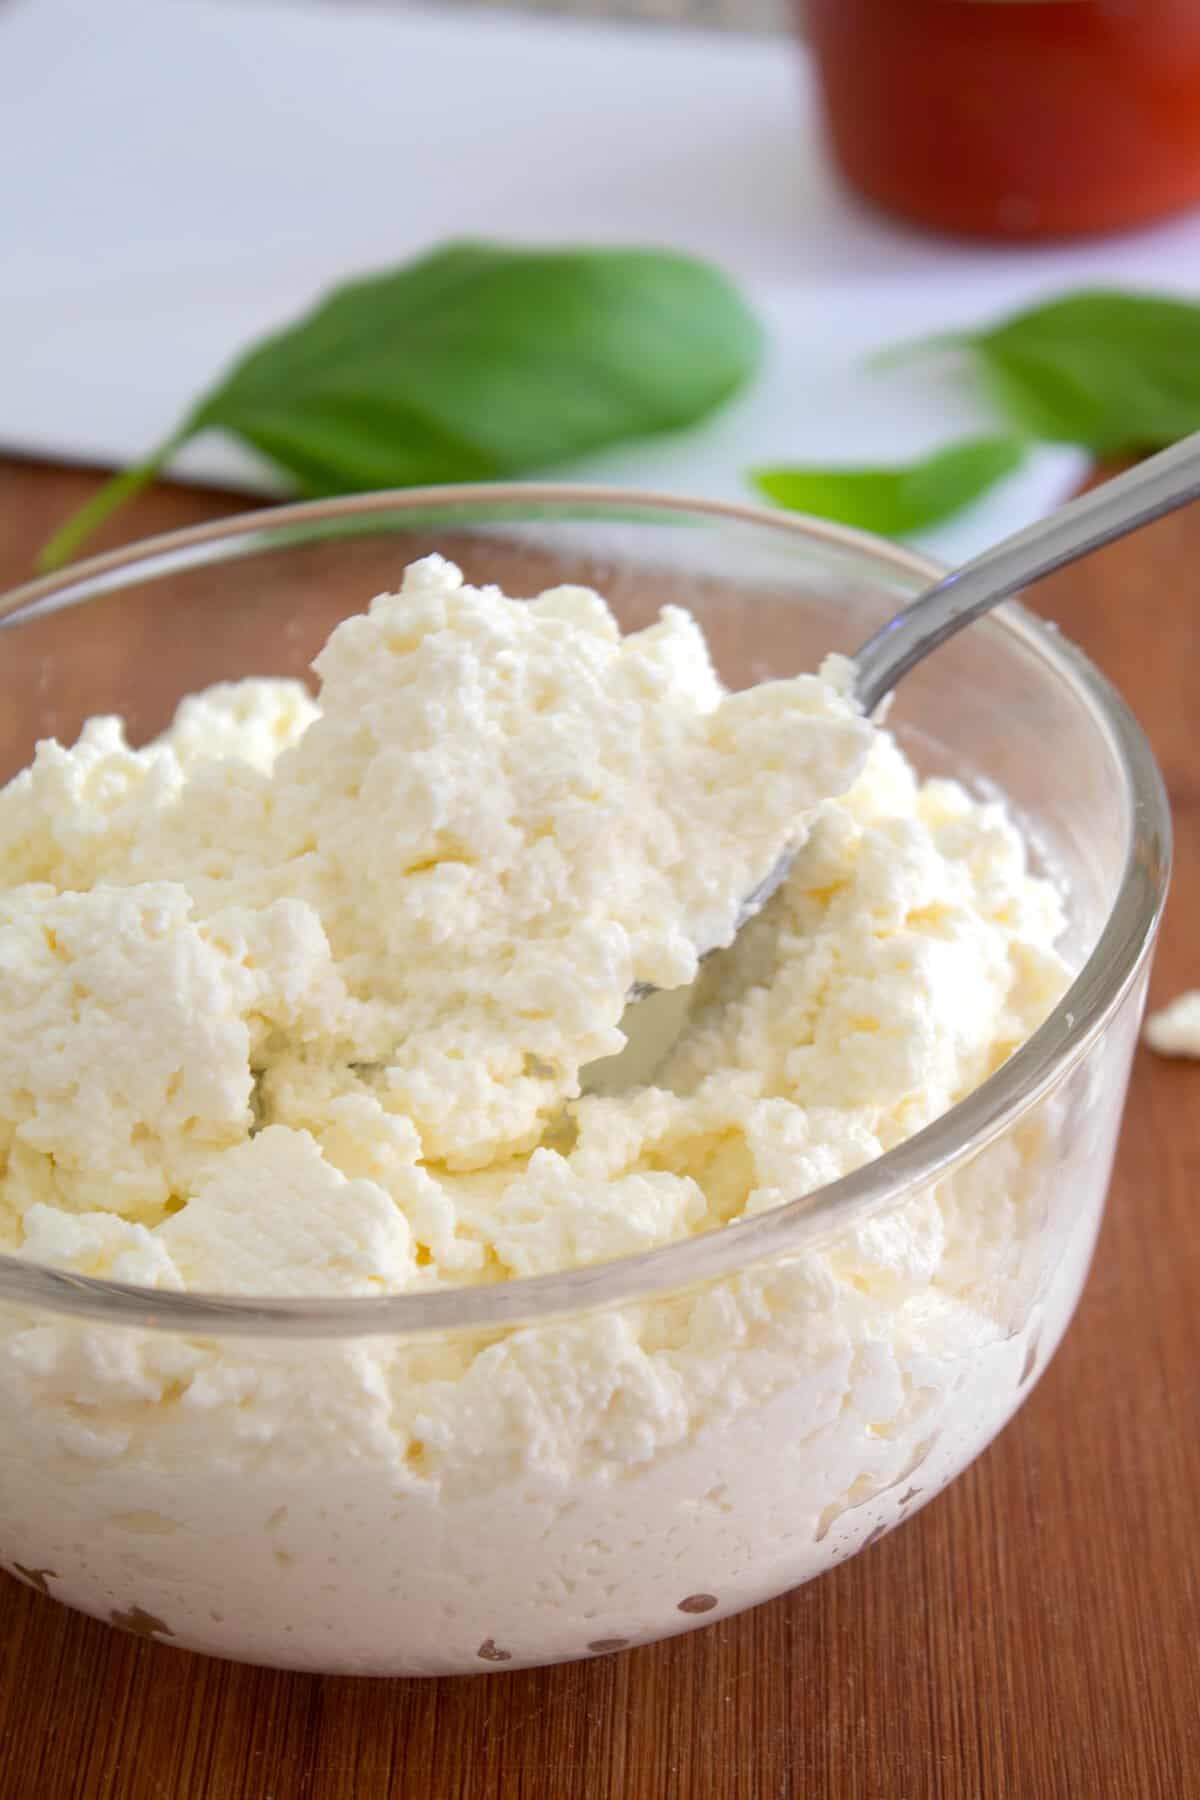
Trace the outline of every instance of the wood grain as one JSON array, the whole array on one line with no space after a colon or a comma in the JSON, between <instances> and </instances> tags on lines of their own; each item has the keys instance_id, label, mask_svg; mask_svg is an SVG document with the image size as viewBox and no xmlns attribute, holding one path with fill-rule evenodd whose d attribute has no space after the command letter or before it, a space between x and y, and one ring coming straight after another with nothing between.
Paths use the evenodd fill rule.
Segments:
<instances>
[{"instance_id":1,"label":"wood grain","mask_svg":"<svg viewBox=\"0 0 1200 1800\"><path fill-rule=\"evenodd\" d=\"M1084 1303L1064 1346L1026 1406L989 1452L924 1512L856 1560L774 1604L669 1643L553 1670L430 1682L355 1681L279 1674L218 1663L108 1630L0 1576L0 1800L377 1800L888 1800L1183 1800L1200 1792L1200 1236L1200 1070L1139 1055L1106 1226ZM1037 600L1120 684L1149 729L1171 786L1178 834L1177 876L1154 983L1159 998L1200 977L1200 795L1193 724L1200 622L1193 582L1200 557L1200 510L1193 509L1045 585ZM24 579L32 551L58 517L94 488L90 473L0 462L0 586ZM145 495L119 522L127 537L230 511L242 501L162 486Z\"/></svg>"}]
</instances>

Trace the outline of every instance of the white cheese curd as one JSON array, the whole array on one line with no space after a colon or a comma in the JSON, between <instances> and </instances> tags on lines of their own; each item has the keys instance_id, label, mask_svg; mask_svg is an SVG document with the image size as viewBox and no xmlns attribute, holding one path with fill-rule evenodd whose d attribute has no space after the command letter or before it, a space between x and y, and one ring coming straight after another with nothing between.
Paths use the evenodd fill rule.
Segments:
<instances>
[{"instance_id":1,"label":"white cheese curd","mask_svg":"<svg viewBox=\"0 0 1200 1800\"><path fill-rule=\"evenodd\" d=\"M431 556L334 633L317 661L318 701L292 682L245 681L189 697L160 741L132 750L117 719L93 719L72 749L50 742L0 795L0 1248L29 1261L167 1290L271 1296L368 1296L490 1283L611 1260L747 1219L853 1171L926 1125L987 1077L1039 1025L1064 989L1061 909L1003 808L944 780L920 784L895 744L857 713L844 665L730 695L718 683L697 625L679 609L624 639L600 597L579 587L514 602ZM553 1660L646 1639L765 1597L832 1564L942 1485L997 1430L1063 1330L1088 1264L1096 1207L1047 1232L1057 1155L1052 1105L949 1178L815 1249L684 1294L507 1332L301 1343L134 1331L6 1309L0 1321L0 1556L73 1604L199 1649L298 1667L422 1673ZM629 988L692 982L701 951L731 942L741 901L789 848L797 852L787 883L732 947L704 965L683 1033L648 1086L579 1098L580 1068L617 1050Z\"/></svg>"},{"instance_id":2,"label":"white cheese curd","mask_svg":"<svg viewBox=\"0 0 1200 1800\"><path fill-rule=\"evenodd\" d=\"M1164 1056L1200 1059L1200 990L1188 990L1174 998L1168 1005L1149 1016L1144 1027L1144 1040L1151 1049Z\"/></svg>"}]
</instances>

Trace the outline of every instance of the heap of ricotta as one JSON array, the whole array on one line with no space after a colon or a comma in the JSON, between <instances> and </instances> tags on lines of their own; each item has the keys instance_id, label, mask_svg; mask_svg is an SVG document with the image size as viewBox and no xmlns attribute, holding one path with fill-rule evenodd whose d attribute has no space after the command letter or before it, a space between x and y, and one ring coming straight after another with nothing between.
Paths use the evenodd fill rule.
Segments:
<instances>
[{"instance_id":1,"label":"heap of ricotta","mask_svg":"<svg viewBox=\"0 0 1200 1800\"><path fill-rule=\"evenodd\" d=\"M892 742L858 715L843 665L729 695L716 679L699 627L678 608L626 638L597 594L572 586L516 602L431 556L333 634L317 661L319 700L291 681L246 680L188 698L163 738L134 750L118 718L93 718L72 749L51 741L0 795L0 1249L85 1272L168 1287L270 1294L398 1292L544 1272L651 1247L778 1204L856 1167L929 1121L987 1075L1039 1022L1063 988L1056 895L1027 871L1021 838L1003 812L942 781L921 786ZM654 1083L622 1097L578 1099L580 1068L618 1050L629 989L691 983L700 951L731 943L740 904L789 846L799 850L787 884L732 948L705 966L688 1028Z\"/></svg>"}]
</instances>

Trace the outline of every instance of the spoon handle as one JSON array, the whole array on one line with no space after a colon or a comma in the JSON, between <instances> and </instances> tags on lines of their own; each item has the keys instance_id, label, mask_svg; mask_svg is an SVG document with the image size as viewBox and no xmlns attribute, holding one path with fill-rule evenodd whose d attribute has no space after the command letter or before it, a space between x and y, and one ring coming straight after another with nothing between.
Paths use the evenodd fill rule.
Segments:
<instances>
[{"instance_id":1,"label":"spoon handle","mask_svg":"<svg viewBox=\"0 0 1200 1800\"><path fill-rule=\"evenodd\" d=\"M1074 500L980 554L935 584L871 637L855 655L857 696L868 716L910 668L942 642L1006 598L1062 566L1200 496L1200 433L1195 433Z\"/></svg>"}]
</instances>

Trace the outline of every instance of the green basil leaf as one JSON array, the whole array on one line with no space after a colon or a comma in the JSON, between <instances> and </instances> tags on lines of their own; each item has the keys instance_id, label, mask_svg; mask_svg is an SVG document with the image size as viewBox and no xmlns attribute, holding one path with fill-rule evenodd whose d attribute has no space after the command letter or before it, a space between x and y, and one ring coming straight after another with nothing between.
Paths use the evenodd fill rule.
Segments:
<instances>
[{"instance_id":1,"label":"green basil leaf","mask_svg":"<svg viewBox=\"0 0 1200 1800\"><path fill-rule=\"evenodd\" d=\"M875 468L777 468L752 471L751 478L762 493L784 507L889 536L905 536L943 521L967 506L1021 464L1024 448L1009 438L980 437L959 441L907 466Z\"/></svg>"},{"instance_id":2,"label":"green basil leaf","mask_svg":"<svg viewBox=\"0 0 1200 1800\"><path fill-rule=\"evenodd\" d=\"M1200 427L1200 306L1183 300L1144 293L1099 290L1077 293L1035 308L962 340L980 360L997 403L1013 426L1037 439L1077 444L1103 454L1148 451L1168 445Z\"/></svg>"},{"instance_id":3,"label":"green basil leaf","mask_svg":"<svg viewBox=\"0 0 1200 1800\"><path fill-rule=\"evenodd\" d=\"M118 478L58 532L41 555L42 567L61 564L113 508L151 480L178 445L211 428L232 433L275 462L306 495L515 476L626 440L692 425L726 400L754 373L762 347L760 327L733 285L714 267L684 254L648 249L539 250L465 243L448 245L406 266L340 287L300 321L249 350L192 410L163 446Z\"/></svg>"}]
</instances>

